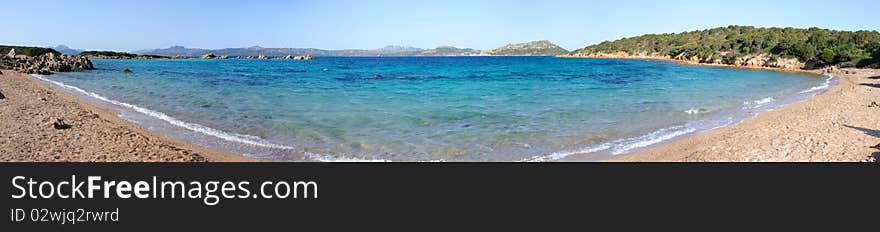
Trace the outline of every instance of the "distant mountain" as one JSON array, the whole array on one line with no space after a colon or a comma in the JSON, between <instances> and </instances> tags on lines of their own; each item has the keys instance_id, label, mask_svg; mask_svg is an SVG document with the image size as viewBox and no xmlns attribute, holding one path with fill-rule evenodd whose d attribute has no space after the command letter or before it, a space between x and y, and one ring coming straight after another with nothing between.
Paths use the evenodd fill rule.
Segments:
<instances>
[{"instance_id":1,"label":"distant mountain","mask_svg":"<svg viewBox=\"0 0 880 232\"><path fill-rule=\"evenodd\" d=\"M404 46L403 46L390 45L385 47L373 50L374 51L380 54L390 54L409 53L415 53L419 52L424 51L424 49L412 47Z\"/></svg>"},{"instance_id":2,"label":"distant mountain","mask_svg":"<svg viewBox=\"0 0 880 232\"><path fill-rule=\"evenodd\" d=\"M59 45L53 48L53 49L63 54L72 55L77 55L84 51L83 50L73 49L68 47L64 45Z\"/></svg>"},{"instance_id":3,"label":"distant mountain","mask_svg":"<svg viewBox=\"0 0 880 232\"><path fill-rule=\"evenodd\" d=\"M142 50L138 51L134 51L135 54L148 55L173 56L198 57L211 52L212 51L208 49L188 48L181 46L173 46L168 48L162 49Z\"/></svg>"},{"instance_id":4,"label":"distant mountain","mask_svg":"<svg viewBox=\"0 0 880 232\"><path fill-rule=\"evenodd\" d=\"M569 52L547 41L536 41L522 44L512 44L487 52L469 48L459 48L451 46L442 46L431 49L423 49L414 47L393 45L371 50L359 49L329 50L310 48L267 48L256 46L241 48L208 49L188 48L180 46L175 46L163 49L140 50L132 53L144 55L198 57L207 54L213 54L217 56L244 57L250 57L264 55L269 57L298 56L308 55L313 56L432 56L465 56L488 55L521 55L525 56L532 55L557 55Z\"/></svg>"},{"instance_id":5,"label":"distant mountain","mask_svg":"<svg viewBox=\"0 0 880 232\"><path fill-rule=\"evenodd\" d=\"M422 51L415 54L417 56L466 56L479 55L481 51L467 48L458 48L450 46L441 46L436 48Z\"/></svg>"},{"instance_id":6,"label":"distant mountain","mask_svg":"<svg viewBox=\"0 0 880 232\"><path fill-rule=\"evenodd\" d=\"M551 56L562 55L570 52L547 40L541 40L539 41L535 41L524 43L510 44L494 49L484 52L485 55L502 56Z\"/></svg>"}]
</instances>

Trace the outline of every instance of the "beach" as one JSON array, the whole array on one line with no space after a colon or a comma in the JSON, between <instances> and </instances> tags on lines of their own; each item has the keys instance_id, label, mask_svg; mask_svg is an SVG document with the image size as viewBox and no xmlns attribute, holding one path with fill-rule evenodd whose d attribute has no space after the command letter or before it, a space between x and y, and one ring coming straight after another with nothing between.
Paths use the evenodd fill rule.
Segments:
<instances>
[{"instance_id":1,"label":"beach","mask_svg":"<svg viewBox=\"0 0 880 232\"><path fill-rule=\"evenodd\" d=\"M712 161L780 161L841 161L876 162L880 151L871 147L880 142L880 107L877 102L880 96L880 70L860 69L843 69L833 73L840 83L830 87L826 92L807 100L762 113L741 123L708 131L639 152L617 156L609 161L680 161L689 162ZM0 127L0 161L138 162L258 161L241 155L207 148L170 138L118 117L116 112L52 87L40 80L25 74L4 70L0 82L0 91L5 97L0 102L0 115L5 121Z\"/></svg>"},{"instance_id":2,"label":"beach","mask_svg":"<svg viewBox=\"0 0 880 232\"><path fill-rule=\"evenodd\" d=\"M873 69L844 69L831 73L839 79L839 84L831 87L824 93L804 101L792 104L764 113L738 124L709 131L648 150L616 157L610 161L637 162L680 162L857 162L877 162L880 157L880 150L872 148L880 142L880 81L880 70Z\"/></svg>"},{"instance_id":3,"label":"beach","mask_svg":"<svg viewBox=\"0 0 880 232\"><path fill-rule=\"evenodd\" d=\"M0 123L0 161L12 162L199 162L218 161L222 162L243 161L258 161L240 155L204 148L183 142L170 139L128 121L118 118L115 112L51 87L45 83L28 75L9 70L3 70L0 79L0 115L4 123Z\"/></svg>"}]
</instances>

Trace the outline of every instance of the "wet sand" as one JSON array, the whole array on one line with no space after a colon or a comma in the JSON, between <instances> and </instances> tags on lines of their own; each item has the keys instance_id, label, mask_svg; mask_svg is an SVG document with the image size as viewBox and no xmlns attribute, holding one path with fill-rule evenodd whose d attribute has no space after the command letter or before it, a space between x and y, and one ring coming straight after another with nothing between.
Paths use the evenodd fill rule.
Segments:
<instances>
[{"instance_id":1,"label":"wet sand","mask_svg":"<svg viewBox=\"0 0 880 232\"><path fill-rule=\"evenodd\" d=\"M874 147L880 144L880 69L844 69L831 73L839 79L839 84L831 87L824 93L804 101L760 114L739 124L713 130L644 151L616 157L610 161L625 161L722 162L828 162L878 162L880 158L880 150Z\"/></svg>"},{"instance_id":2,"label":"wet sand","mask_svg":"<svg viewBox=\"0 0 880 232\"><path fill-rule=\"evenodd\" d=\"M0 161L11 162L155 162L260 161L239 155L200 147L195 145L171 139L119 118L115 112L51 87L47 84L28 75L8 70L2 70L0 77L0 94L5 97L0 99Z\"/></svg>"}]
</instances>

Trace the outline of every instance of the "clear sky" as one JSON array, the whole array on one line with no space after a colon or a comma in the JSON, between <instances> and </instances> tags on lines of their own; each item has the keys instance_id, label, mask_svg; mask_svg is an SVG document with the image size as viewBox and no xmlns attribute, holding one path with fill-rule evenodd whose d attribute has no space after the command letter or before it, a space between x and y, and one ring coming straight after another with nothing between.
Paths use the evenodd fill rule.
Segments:
<instances>
[{"instance_id":1,"label":"clear sky","mask_svg":"<svg viewBox=\"0 0 880 232\"><path fill-rule=\"evenodd\" d=\"M93 0L71 1L43 0L10 0L3 3L0 39L0 44L51 46L62 44L81 49L129 51L178 45L200 48L217 48L258 46L269 47L309 47L326 49L377 48L387 45L404 45L428 48L444 45L488 50L508 43L547 39L571 50L598 42L649 33L677 32L731 25L815 27L843 30L880 30L880 0L748 0L726 1L672 0L607 0L603 1L577 0L373 0L201 1L179 0Z\"/></svg>"}]
</instances>

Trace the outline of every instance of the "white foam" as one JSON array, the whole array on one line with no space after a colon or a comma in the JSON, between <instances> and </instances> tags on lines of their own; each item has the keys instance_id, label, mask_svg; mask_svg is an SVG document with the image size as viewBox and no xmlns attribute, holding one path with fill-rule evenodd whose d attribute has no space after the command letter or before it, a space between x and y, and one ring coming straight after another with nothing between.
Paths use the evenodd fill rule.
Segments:
<instances>
[{"instance_id":1,"label":"white foam","mask_svg":"<svg viewBox=\"0 0 880 232\"><path fill-rule=\"evenodd\" d=\"M694 115L708 112L708 110L701 108L691 108L683 112L689 115Z\"/></svg>"},{"instance_id":2,"label":"white foam","mask_svg":"<svg viewBox=\"0 0 880 232\"><path fill-rule=\"evenodd\" d=\"M801 91L800 93L808 93L817 91L824 90L830 87L831 82L833 78L833 75L827 73L823 75L827 77L824 83L818 86L815 86L809 89Z\"/></svg>"},{"instance_id":3,"label":"white foam","mask_svg":"<svg viewBox=\"0 0 880 232\"><path fill-rule=\"evenodd\" d=\"M261 147L274 149L295 150L295 147L276 144L267 141L257 136L240 134L227 132L204 126L199 124L182 121L157 111L152 110L135 105L110 99L95 93L86 91L80 88L44 78L42 75L32 74L31 76L66 89L72 90L96 99L115 105L130 109L135 111L166 122L195 132L212 136L223 140L251 145ZM324 162L366 162L387 161L385 160L376 160L342 157L306 152L307 157L313 160Z\"/></svg>"},{"instance_id":4,"label":"white foam","mask_svg":"<svg viewBox=\"0 0 880 232\"><path fill-rule=\"evenodd\" d=\"M520 160L522 162L543 162L559 160L572 155L591 153L611 149L611 155L617 155L624 154L634 149L645 147L678 137L696 131L696 129L685 126L672 126L674 127L664 128L641 136L617 140L610 142L592 146L586 147L579 149L556 152L546 155L540 155Z\"/></svg>"},{"instance_id":5,"label":"white foam","mask_svg":"<svg viewBox=\"0 0 880 232\"><path fill-rule=\"evenodd\" d=\"M758 100L742 102L744 106L743 109L757 108L762 106L765 104L775 101L775 98L771 97L767 97L767 98L760 99Z\"/></svg>"},{"instance_id":6,"label":"white foam","mask_svg":"<svg viewBox=\"0 0 880 232\"><path fill-rule=\"evenodd\" d=\"M334 156L323 154L314 153L308 152L304 152L307 156L314 160L324 162L391 162L391 160L379 159L368 159L352 157L338 156Z\"/></svg>"},{"instance_id":7,"label":"white foam","mask_svg":"<svg viewBox=\"0 0 880 232\"><path fill-rule=\"evenodd\" d=\"M521 160L519 162L545 162L557 160L562 159L571 155L591 153L606 150L612 147L612 144L608 143L604 143L599 145L587 147L575 150L571 150L555 152L548 155L541 155L535 156Z\"/></svg>"},{"instance_id":8,"label":"white foam","mask_svg":"<svg viewBox=\"0 0 880 232\"><path fill-rule=\"evenodd\" d=\"M686 134L691 133L696 131L696 129L684 126L673 126L675 127L664 128L648 134L634 138L626 139L614 148L612 152L613 155L618 155L626 153L631 150L638 148L646 147L664 141Z\"/></svg>"}]
</instances>

